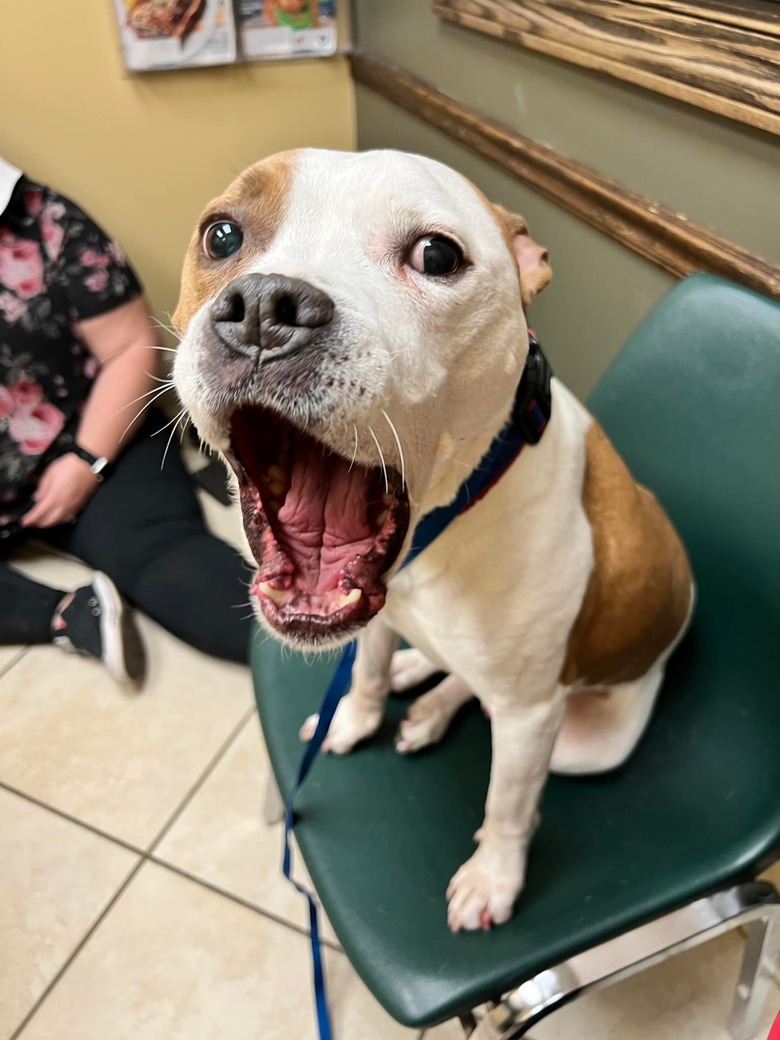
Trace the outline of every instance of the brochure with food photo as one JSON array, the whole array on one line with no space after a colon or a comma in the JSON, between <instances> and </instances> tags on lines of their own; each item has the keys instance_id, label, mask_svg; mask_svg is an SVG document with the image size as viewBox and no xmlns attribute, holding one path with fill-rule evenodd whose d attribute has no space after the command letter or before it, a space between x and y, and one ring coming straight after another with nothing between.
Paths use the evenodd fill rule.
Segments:
<instances>
[{"instance_id":1,"label":"brochure with food photo","mask_svg":"<svg viewBox=\"0 0 780 1040\"><path fill-rule=\"evenodd\" d=\"M237 0L237 12L240 30L241 51L244 58L253 59L265 58L327 56L335 53L337 45L335 0Z\"/></svg>"},{"instance_id":2,"label":"brochure with food photo","mask_svg":"<svg viewBox=\"0 0 780 1040\"><path fill-rule=\"evenodd\" d=\"M236 27L231 0L115 0L124 57L128 70L142 71L227 64L236 61Z\"/></svg>"}]
</instances>

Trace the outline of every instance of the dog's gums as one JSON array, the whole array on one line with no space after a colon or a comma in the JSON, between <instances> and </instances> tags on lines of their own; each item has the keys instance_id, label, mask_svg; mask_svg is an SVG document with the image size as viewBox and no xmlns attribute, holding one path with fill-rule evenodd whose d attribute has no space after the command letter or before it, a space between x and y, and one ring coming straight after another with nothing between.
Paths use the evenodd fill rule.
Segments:
<instances>
[{"instance_id":1,"label":"dog's gums","mask_svg":"<svg viewBox=\"0 0 780 1040\"><path fill-rule=\"evenodd\" d=\"M231 452L228 457L237 475L245 533L259 569L251 588L268 623L282 635L311 644L329 642L372 618L385 605L386 589L383 577L395 561L406 537L409 520L409 502L398 473L392 469L370 468L345 459L270 410L259 406L245 406L235 411L230 420Z\"/></svg>"}]
</instances>

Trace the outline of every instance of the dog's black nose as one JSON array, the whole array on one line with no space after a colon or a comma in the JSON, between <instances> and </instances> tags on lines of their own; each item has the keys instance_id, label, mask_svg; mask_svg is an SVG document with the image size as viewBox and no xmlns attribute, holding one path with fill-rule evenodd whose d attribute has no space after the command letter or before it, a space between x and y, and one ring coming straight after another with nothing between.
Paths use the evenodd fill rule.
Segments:
<instances>
[{"instance_id":1,"label":"dog's black nose","mask_svg":"<svg viewBox=\"0 0 780 1040\"><path fill-rule=\"evenodd\" d=\"M296 350L310 342L316 330L328 325L333 318L334 304L328 295L304 281L275 274L263 274L251 273L234 280L223 289L212 305L211 316L216 334L231 349L244 354L251 354L259 350Z\"/></svg>"}]
</instances>

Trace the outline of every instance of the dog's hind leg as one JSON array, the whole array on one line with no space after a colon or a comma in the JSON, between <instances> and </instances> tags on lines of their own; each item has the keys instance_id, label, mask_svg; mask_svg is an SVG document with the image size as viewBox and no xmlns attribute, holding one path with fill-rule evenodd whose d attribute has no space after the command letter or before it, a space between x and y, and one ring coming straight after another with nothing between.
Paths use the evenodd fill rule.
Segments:
<instances>
[{"instance_id":1,"label":"dog's hind leg","mask_svg":"<svg viewBox=\"0 0 780 1040\"><path fill-rule=\"evenodd\" d=\"M418 751L441 740L457 711L473 697L473 693L465 682L456 676L450 675L434 688L417 699L411 706L405 719L401 722L396 739L396 750L406 754Z\"/></svg>"},{"instance_id":2,"label":"dog's hind leg","mask_svg":"<svg viewBox=\"0 0 780 1040\"><path fill-rule=\"evenodd\" d=\"M441 669L418 649L411 648L396 651L393 655L390 667L390 687L392 692L403 692L412 689L428 679Z\"/></svg>"},{"instance_id":3,"label":"dog's hind leg","mask_svg":"<svg viewBox=\"0 0 780 1040\"><path fill-rule=\"evenodd\" d=\"M599 690L588 689L568 696L562 724L557 736L550 765L550 772L561 775L591 775L609 771L623 764L637 745L648 723L663 679L665 660L660 660L638 681L619 684Z\"/></svg>"},{"instance_id":4,"label":"dog's hind leg","mask_svg":"<svg viewBox=\"0 0 780 1040\"><path fill-rule=\"evenodd\" d=\"M382 722L385 704L389 691L390 662L399 640L398 635L379 617L375 617L360 634L350 692L340 701L322 748L324 752L343 754L350 752L356 744L374 734ZM318 715L311 715L300 729L300 739L308 742L314 734L318 720Z\"/></svg>"}]
</instances>

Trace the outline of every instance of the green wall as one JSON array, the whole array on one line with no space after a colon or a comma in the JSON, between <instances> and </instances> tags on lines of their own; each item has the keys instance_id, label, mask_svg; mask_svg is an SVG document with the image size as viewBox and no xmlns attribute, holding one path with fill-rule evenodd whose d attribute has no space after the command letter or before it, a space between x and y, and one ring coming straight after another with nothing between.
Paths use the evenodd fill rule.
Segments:
<instances>
[{"instance_id":1,"label":"green wall","mask_svg":"<svg viewBox=\"0 0 780 1040\"><path fill-rule=\"evenodd\" d=\"M440 21L432 14L430 0L354 0L356 47L398 63L459 100L510 125L523 134L584 163L630 188L666 205L773 262L780 262L780 139L610 79ZM548 246L555 274L552 284L533 306L530 317L558 374L579 394L586 394L625 339L657 299L675 283L673 278L547 201L443 135L361 86L357 92L358 140L360 148L392 147L427 154L451 165L473 179L494 200L524 214L538 240Z\"/></svg>"}]
</instances>

